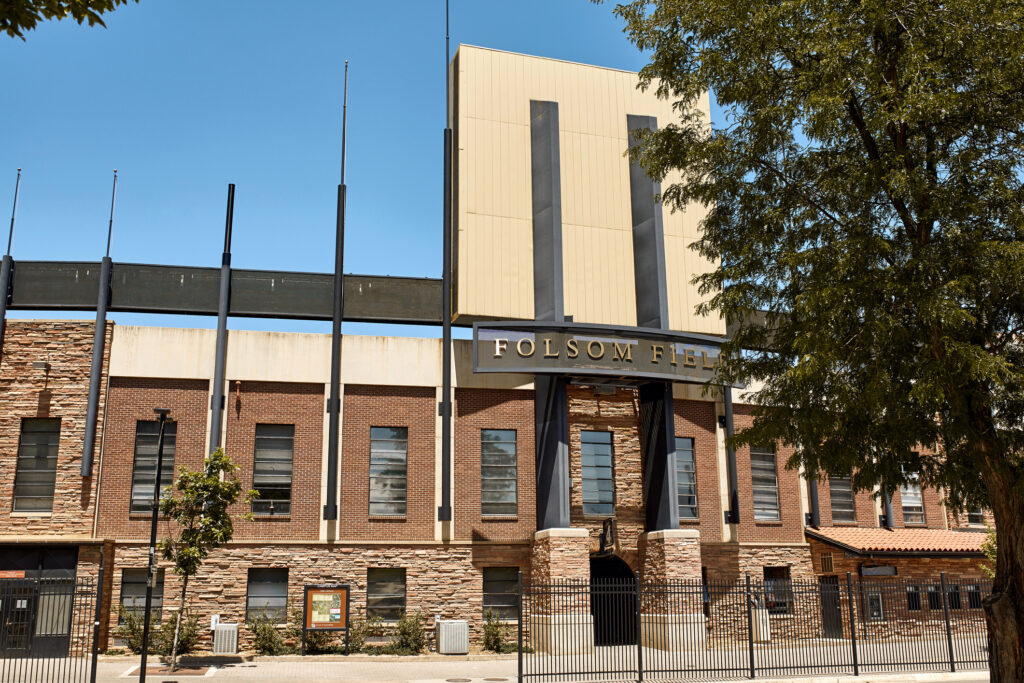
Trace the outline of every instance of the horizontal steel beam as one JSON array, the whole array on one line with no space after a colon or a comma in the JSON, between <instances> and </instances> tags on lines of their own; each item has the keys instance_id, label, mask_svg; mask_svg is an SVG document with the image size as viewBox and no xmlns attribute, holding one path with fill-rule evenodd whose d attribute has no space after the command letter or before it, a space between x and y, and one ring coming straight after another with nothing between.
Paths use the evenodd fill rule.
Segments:
<instances>
[{"instance_id":1,"label":"horizontal steel beam","mask_svg":"<svg viewBox=\"0 0 1024 683\"><path fill-rule=\"evenodd\" d=\"M110 312L218 315L220 268L114 263L112 267ZM315 320L332 320L333 274L233 269L231 273L231 296L229 316ZM345 321L435 325L441 324L441 279L380 276L344 275ZM96 294L100 273L101 262L14 261L9 310L73 311L91 311L96 309Z\"/></svg>"}]
</instances>

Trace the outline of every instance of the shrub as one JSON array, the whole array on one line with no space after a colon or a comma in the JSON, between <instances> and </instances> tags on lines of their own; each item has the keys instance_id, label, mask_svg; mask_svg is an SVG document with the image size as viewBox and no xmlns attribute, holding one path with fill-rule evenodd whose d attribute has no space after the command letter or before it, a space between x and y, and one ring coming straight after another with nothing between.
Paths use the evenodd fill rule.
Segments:
<instances>
[{"instance_id":1,"label":"shrub","mask_svg":"<svg viewBox=\"0 0 1024 683\"><path fill-rule=\"evenodd\" d=\"M382 619L378 616L364 618L361 611L357 615L351 619L349 633L349 648L351 653L357 653L365 650L367 638L372 637L381 636L385 634L385 628Z\"/></svg>"},{"instance_id":2,"label":"shrub","mask_svg":"<svg viewBox=\"0 0 1024 683\"><path fill-rule=\"evenodd\" d=\"M335 644L339 634L335 632L311 631L306 634L306 654L335 654L344 652L344 645L339 646ZM286 647L286 652L300 652L302 645L304 615L301 607L290 611L287 625L285 629L285 636L290 643L290 647Z\"/></svg>"},{"instance_id":3,"label":"shrub","mask_svg":"<svg viewBox=\"0 0 1024 683\"><path fill-rule=\"evenodd\" d=\"M426 645L426 637L422 622L423 618L422 613L418 612L414 614L403 613L392 631L390 646L397 654L416 654L422 652Z\"/></svg>"},{"instance_id":4,"label":"shrub","mask_svg":"<svg viewBox=\"0 0 1024 683\"><path fill-rule=\"evenodd\" d=\"M125 647L133 654L141 653L144 622L142 617L133 612L125 611L122 607L119 611L119 624L114 633L116 637L124 641ZM176 615L172 613L167 619L159 622L159 613L155 611L152 614L149 649L149 654L169 655L173 643ZM194 650L199 640L199 631L198 618L186 610L181 622L178 653L186 653Z\"/></svg>"},{"instance_id":5,"label":"shrub","mask_svg":"<svg viewBox=\"0 0 1024 683\"><path fill-rule=\"evenodd\" d=\"M284 654L286 649L283 639L275 623L264 614L260 614L247 622L247 626L252 633L254 650L261 655L277 655Z\"/></svg>"},{"instance_id":6,"label":"shrub","mask_svg":"<svg viewBox=\"0 0 1024 683\"><path fill-rule=\"evenodd\" d=\"M505 654L517 652L517 645L510 632L510 625L505 623L489 610L485 615L483 646L485 650ZM524 652L532 651L524 647Z\"/></svg>"}]
</instances>

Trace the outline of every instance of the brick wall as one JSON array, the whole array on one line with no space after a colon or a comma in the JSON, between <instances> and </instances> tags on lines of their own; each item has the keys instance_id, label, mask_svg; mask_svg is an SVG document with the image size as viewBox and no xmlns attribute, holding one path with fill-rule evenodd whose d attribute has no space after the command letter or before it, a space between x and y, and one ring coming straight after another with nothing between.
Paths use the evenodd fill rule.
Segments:
<instances>
[{"instance_id":1,"label":"brick wall","mask_svg":"<svg viewBox=\"0 0 1024 683\"><path fill-rule=\"evenodd\" d=\"M901 493L898 489L892 493L892 503L894 515L894 522L893 526L899 528L909 526L916 528L926 528L941 529L946 528L946 510L943 504L942 495L938 489L922 487L922 498L925 515L925 525L916 524L908 525L904 522Z\"/></svg>"},{"instance_id":2,"label":"brick wall","mask_svg":"<svg viewBox=\"0 0 1024 683\"><path fill-rule=\"evenodd\" d=\"M431 387L408 387L345 385L344 393L339 523L339 535L341 539L369 540L428 540L434 538L434 522L436 514L435 489L435 423L437 411L435 390ZM405 516L386 518L369 516L370 427L408 427L407 478L407 507Z\"/></svg>"},{"instance_id":3,"label":"brick wall","mask_svg":"<svg viewBox=\"0 0 1024 683\"><path fill-rule=\"evenodd\" d=\"M250 521L236 517L235 539L270 539L315 540L319 538L321 510L321 467L323 451L323 424L325 417L324 387L319 384L278 383L273 382L231 382L227 399L225 451L240 468L238 475L245 491L252 487L256 424L294 424L294 444L292 474L292 498L290 515L257 515ZM231 510L237 516L249 512L249 505L240 503Z\"/></svg>"},{"instance_id":4,"label":"brick wall","mask_svg":"<svg viewBox=\"0 0 1024 683\"><path fill-rule=\"evenodd\" d=\"M786 468L786 464L793 452L792 446L776 446L776 460L780 514L780 521L755 521L752 494L752 484L749 446L744 446L736 450L737 482L741 522L738 526L738 540L742 543L749 542L803 543L803 514L801 502L801 489L803 483L798 470ZM735 432L741 432L753 424L752 407L747 405L736 405L734 415Z\"/></svg>"},{"instance_id":5,"label":"brick wall","mask_svg":"<svg viewBox=\"0 0 1024 683\"><path fill-rule=\"evenodd\" d=\"M897 578L910 580L937 581L943 571L949 579L983 580L987 578L980 566L985 559L981 556L937 556L870 557L858 556L826 543L813 539L809 539L815 573L823 573L821 562L823 553L831 553L834 570L832 574L843 576L849 571L855 580L859 577L861 565L884 565L897 567Z\"/></svg>"},{"instance_id":6,"label":"brick wall","mask_svg":"<svg viewBox=\"0 0 1024 683\"><path fill-rule=\"evenodd\" d=\"M104 437L97 531L97 537L117 539L145 539L149 537L150 513L130 513L130 496L137 420L153 421L153 408L169 408L171 418L177 423L176 434L175 472L181 464L195 470L202 467L206 442L209 406L208 381L113 377L110 381L108 396L107 425Z\"/></svg>"},{"instance_id":7,"label":"brick wall","mask_svg":"<svg viewBox=\"0 0 1024 683\"><path fill-rule=\"evenodd\" d=\"M946 507L946 516L948 528L953 529L964 529L995 528L995 523L994 516L991 510L987 509L982 510L984 521L982 525L972 525L969 520L967 511L957 513L952 508Z\"/></svg>"},{"instance_id":8,"label":"brick wall","mask_svg":"<svg viewBox=\"0 0 1024 683\"><path fill-rule=\"evenodd\" d=\"M457 389L455 393L453 473L454 538L460 539L529 541L536 526L536 509L534 396L532 391L466 389ZM483 429L516 429L518 515L513 517L483 517L481 513L481 433Z\"/></svg>"},{"instance_id":9,"label":"brick wall","mask_svg":"<svg viewBox=\"0 0 1024 683\"><path fill-rule=\"evenodd\" d=\"M723 509L720 493L715 406L713 402L685 400L674 400L676 436L695 438L695 462L697 479L698 509L699 520L693 521L681 520L681 528L700 528L702 538L715 539L722 539Z\"/></svg>"},{"instance_id":10,"label":"brick wall","mask_svg":"<svg viewBox=\"0 0 1024 683\"><path fill-rule=\"evenodd\" d=\"M92 533L95 501L95 476L82 478L80 469L83 446L94 324L86 321L26 321L10 320L7 324L0 363L0 471L0 517L3 521L0 535L87 535ZM13 512L13 494L22 418L57 418L61 420L53 506L52 512L38 513ZM113 323L108 325L101 387L105 385ZM97 434L102 434L104 397L101 389ZM34 362L49 362L49 370L31 367Z\"/></svg>"}]
</instances>

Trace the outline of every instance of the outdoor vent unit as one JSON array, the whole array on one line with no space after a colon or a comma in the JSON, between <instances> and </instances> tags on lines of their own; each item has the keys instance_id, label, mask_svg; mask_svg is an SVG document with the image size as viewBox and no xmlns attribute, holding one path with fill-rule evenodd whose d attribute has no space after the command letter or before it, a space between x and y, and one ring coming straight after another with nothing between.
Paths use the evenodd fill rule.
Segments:
<instances>
[{"instance_id":1,"label":"outdoor vent unit","mask_svg":"<svg viewBox=\"0 0 1024 683\"><path fill-rule=\"evenodd\" d=\"M468 620L436 620L436 627L437 646L439 654L469 654L469 631Z\"/></svg>"},{"instance_id":2,"label":"outdoor vent unit","mask_svg":"<svg viewBox=\"0 0 1024 683\"><path fill-rule=\"evenodd\" d=\"M233 624L219 623L214 627L213 640L213 654L218 655L237 654L238 636L238 623Z\"/></svg>"}]
</instances>

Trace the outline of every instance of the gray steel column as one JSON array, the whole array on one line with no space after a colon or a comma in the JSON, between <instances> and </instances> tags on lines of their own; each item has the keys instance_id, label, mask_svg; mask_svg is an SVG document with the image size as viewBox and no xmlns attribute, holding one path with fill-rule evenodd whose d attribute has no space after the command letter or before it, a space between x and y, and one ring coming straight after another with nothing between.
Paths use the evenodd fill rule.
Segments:
<instances>
[{"instance_id":1,"label":"gray steel column","mask_svg":"<svg viewBox=\"0 0 1024 683\"><path fill-rule=\"evenodd\" d=\"M535 319L541 321L564 322L562 235L558 116L557 102L531 101L531 156ZM535 390L537 509L537 530L570 527L569 500L569 439L567 393L568 382L563 377L536 375Z\"/></svg>"},{"instance_id":2,"label":"gray steel column","mask_svg":"<svg viewBox=\"0 0 1024 683\"><path fill-rule=\"evenodd\" d=\"M818 484L817 476L812 475L808 476L810 511L810 521L809 526L817 529L820 525L820 508Z\"/></svg>"},{"instance_id":3,"label":"gray steel column","mask_svg":"<svg viewBox=\"0 0 1024 683\"><path fill-rule=\"evenodd\" d=\"M82 477L91 476L91 472L96 436L98 416L98 405L105 347L106 317L110 299L110 285L112 266L112 259L106 255L101 262L100 280L97 301L97 307L87 402L87 409L81 468L80 473Z\"/></svg>"},{"instance_id":4,"label":"gray steel column","mask_svg":"<svg viewBox=\"0 0 1024 683\"><path fill-rule=\"evenodd\" d=\"M661 329L669 328L664 231L661 204L655 199L660 193L660 183L653 180L639 163L630 160L629 170L637 326ZM640 436L644 467L645 524L647 532L679 528L675 443L674 408L671 382L651 382L640 386ZM656 117L627 115L628 143L632 148L638 143L634 131L638 129L657 130Z\"/></svg>"},{"instance_id":5,"label":"gray steel column","mask_svg":"<svg viewBox=\"0 0 1024 683\"><path fill-rule=\"evenodd\" d=\"M727 473L729 496L729 506L725 513L725 523L730 524L740 524L740 519L738 492L738 480L735 448L731 445L731 440L734 435L734 419L731 387L723 386L724 419L725 423L727 462Z\"/></svg>"},{"instance_id":6,"label":"gray steel column","mask_svg":"<svg viewBox=\"0 0 1024 683\"><path fill-rule=\"evenodd\" d=\"M11 282L13 266L13 260L10 255L13 238L18 200L20 190L21 168L17 168L17 174L16 187L14 195L7 248L0 267L0 354L2 354L6 324L6 312L11 289Z\"/></svg>"},{"instance_id":7,"label":"gray steel column","mask_svg":"<svg viewBox=\"0 0 1024 683\"><path fill-rule=\"evenodd\" d=\"M881 494L883 498L885 523L884 524L885 528L894 528L894 514L891 495L888 492L887 487L883 486L881 489Z\"/></svg>"},{"instance_id":8,"label":"gray steel column","mask_svg":"<svg viewBox=\"0 0 1024 683\"><path fill-rule=\"evenodd\" d=\"M225 236L220 278L217 328L213 392L211 399L211 415L209 444L210 454L220 447L223 417L225 406L224 386L226 369L227 319L230 303L231 253L231 242L233 223L233 212L235 185L231 182L228 189Z\"/></svg>"}]
</instances>

